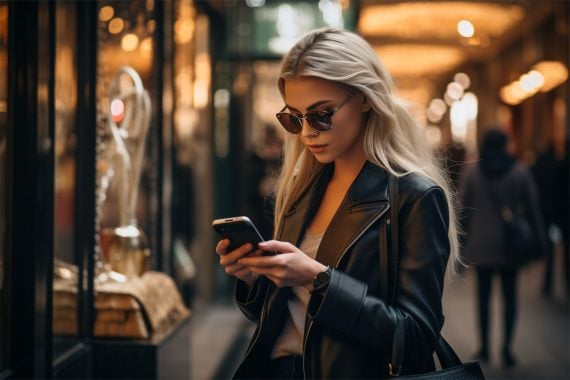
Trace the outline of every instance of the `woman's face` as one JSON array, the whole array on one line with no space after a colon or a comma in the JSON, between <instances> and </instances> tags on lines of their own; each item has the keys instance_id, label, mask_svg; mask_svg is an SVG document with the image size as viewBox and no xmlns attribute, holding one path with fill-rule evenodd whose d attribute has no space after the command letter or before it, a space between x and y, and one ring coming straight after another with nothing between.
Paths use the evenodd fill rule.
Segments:
<instances>
[{"instance_id":1,"label":"woman's face","mask_svg":"<svg viewBox=\"0 0 570 380\"><path fill-rule=\"evenodd\" d=\"M303 119L303 129L298 135L301 140L313 154L320 163L329 163L339 160L351 161L356 160L360 161L365 157L363 145L365 113L370 109L363 96L349 94L343 87L331 81L313 77L299 77L291 79L284 80L284 96L288 111L300 117L304 116L306 112L315 110L328 111L341 106L334 114L331 119L333 127L329 130L321 132L314 129Z\"/></svg>"}]
</instances>

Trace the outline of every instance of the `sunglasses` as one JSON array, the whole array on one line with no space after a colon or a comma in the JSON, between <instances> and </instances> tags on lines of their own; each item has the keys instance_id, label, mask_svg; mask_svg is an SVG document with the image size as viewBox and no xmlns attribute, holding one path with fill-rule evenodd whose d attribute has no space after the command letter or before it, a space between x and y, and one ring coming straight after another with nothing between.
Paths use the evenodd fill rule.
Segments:
<instances>
[{"instance_id":1,"label":"sunglasses","mask_svg":"<svg viewBox=\"0 0 570 380\"><path fill-rule=\"evenodd\" d=\"M302 131L303 123L303 119L306 120L310 127L320 132L324 132L332 129L332 116L344 106L351 99L350 95L342 104L330 110L315 110L307 112L301 117L289 112L283 112L287 107L286 105L276 116L282 126L289 132L296 135Z\"/></svg>"}]
</instances>

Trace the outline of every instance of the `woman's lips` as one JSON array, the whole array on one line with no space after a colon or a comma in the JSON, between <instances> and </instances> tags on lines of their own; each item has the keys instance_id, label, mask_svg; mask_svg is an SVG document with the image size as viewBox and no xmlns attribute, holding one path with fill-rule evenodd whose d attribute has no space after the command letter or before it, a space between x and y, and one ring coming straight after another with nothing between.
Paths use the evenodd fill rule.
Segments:
<instances>
[{"instance_id":1,"label":"woman's lips","mask_svg":"<svg viewBox=\"0 0 570 380\"><path fill-rule=\"evenodd\" d=\"M307 145L308 149L314 154L316 153L320 153L325 150L325 149L327 145Z\"/></svg>"}]
</instances>

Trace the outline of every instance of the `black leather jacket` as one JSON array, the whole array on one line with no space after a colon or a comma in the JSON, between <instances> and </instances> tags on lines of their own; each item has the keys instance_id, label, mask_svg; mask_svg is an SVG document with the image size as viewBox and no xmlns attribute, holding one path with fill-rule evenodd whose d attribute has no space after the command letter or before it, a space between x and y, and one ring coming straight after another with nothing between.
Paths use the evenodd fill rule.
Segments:
<instances>
[{"instance_id":1,"label":"black leather jacket","mask_svg":"<svg viewBox=\"0 0 570 380\"><path fill-rule=\"evenodd\" d=\"M413 174L399 178L399 248L400 252L399 283L394 304L389 306L382 298L379 252L382 240L388 238L385 226L389 217L389 196L387 174L385 170L367 162L350 188L324 235L317 254L317 260L334 268L328 288L322 296L313 292L308 307L304 338L303 368L305 378L386 378L393 340L393 332L397 321L402 321L405 331L404 373L420 373L434 370L433 352L443 324L442 297L445 270L450 250L448 235L449 216L445 195L442 189L426 178ZM290 287L278 288L262 276L250 290L238 279L236 287L236 302L247 317L258 325L244 358L234 378L263 378L274 344L282 329L288 314L286 302L292 293ZM332 170L327 165L311 186L285 216L278 239L299 245L306 227L316 211Z\"/></svg>"}]
</instances>

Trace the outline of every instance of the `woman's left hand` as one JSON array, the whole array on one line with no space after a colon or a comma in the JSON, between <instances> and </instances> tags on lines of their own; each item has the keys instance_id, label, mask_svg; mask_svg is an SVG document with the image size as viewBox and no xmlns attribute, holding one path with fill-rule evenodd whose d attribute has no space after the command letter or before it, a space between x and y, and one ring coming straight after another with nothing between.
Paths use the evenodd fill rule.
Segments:
<instances>
[{"instance_id":1,"label":"woman's left hand","mask_svg":"<svg viewBox=\"0 0 570 380\"><path fill-rule=\"evenodd\" d=\"M244 257L238 260L239 264L246 266L249 271L265 276L273 282L279 287L291 286L302 286L310 290L313 290L313 281L316 275L326 269L326 266L311 258L291 243L274 240L259 243L258 248L268 252L278 252L278 255L269 255L254 257Z\"/></svg>"}]
</instances>

